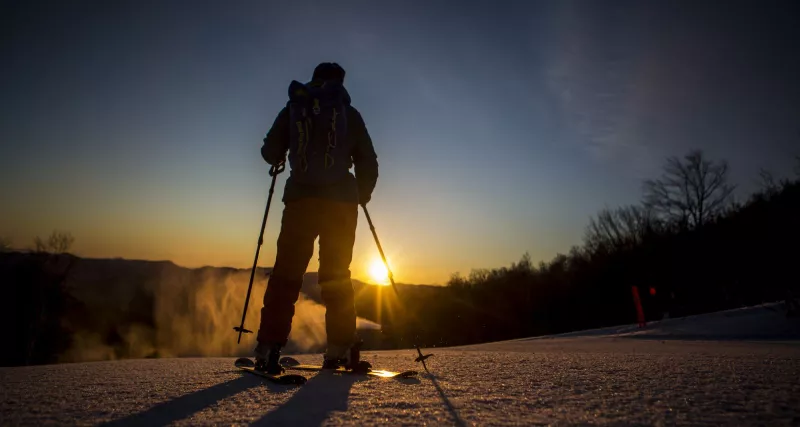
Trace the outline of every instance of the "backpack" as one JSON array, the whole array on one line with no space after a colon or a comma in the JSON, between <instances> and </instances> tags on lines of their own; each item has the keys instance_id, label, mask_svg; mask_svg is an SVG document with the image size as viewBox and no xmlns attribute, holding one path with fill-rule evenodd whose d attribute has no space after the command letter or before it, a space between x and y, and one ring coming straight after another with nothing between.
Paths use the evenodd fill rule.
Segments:
<instances>
[{"instance_id":1,"label":"backpack","mask_svg":"<svg viewBox=\"0 0 800 427\"><path fill-rule=\"evenodd\" d=\"M297 181L305 184L318 185L332 184L346 178L352 165L351 154L352 150L346 137L347 129L346 111L351 101L349 95L341 83L329 81L304 84L295 80L289 85L287 106L290 118L290 139L288 159L292 169L292 177Z\"/></svg>"}]
</instances>

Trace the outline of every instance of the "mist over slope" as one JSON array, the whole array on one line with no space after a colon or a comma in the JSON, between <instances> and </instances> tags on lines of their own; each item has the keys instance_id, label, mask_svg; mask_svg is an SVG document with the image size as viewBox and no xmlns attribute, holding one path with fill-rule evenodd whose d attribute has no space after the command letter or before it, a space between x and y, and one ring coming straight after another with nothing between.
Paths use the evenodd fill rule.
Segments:
<instances>
[{"instance_id":1,"label":"mist over slope","mask_svg":"<svg viewBox=\"0 0 800 427\"><path fill-rule=\"evenodd\" d=\"M243 334L241 343L236 342L237 334L232 328L240 324L251 270L219 267L184 268L167 261L145 261L118 259L88 259L67 255L0 253L0 277L13 295L2 303L7 323L13 324L17 353L4 356L3 365L108 360L127 358L187 356L234 356L250 354L255 344L255 334ZM288 351L298 352L321 351L325 346L324 307L320 302L316 275L309 275L297 304ZM245 325L247 329L257 332L269 268L259 268L256 273ZM367 339L378 333L379 324L359 317L358 326ZM358 288L371 285L356 283Z\"/></svg>"}]
</instances>

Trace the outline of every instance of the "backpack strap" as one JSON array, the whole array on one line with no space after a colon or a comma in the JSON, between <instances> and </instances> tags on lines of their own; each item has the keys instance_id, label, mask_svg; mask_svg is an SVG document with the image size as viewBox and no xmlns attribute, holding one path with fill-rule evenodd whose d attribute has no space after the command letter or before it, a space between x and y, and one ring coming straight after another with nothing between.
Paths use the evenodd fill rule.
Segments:
<instances>
[{"instance_id":1,"label":"backpack strap","mask_svg":"<svg viewBox=\"0 0 800 427\"><path fill-rule=\"evenodd\" d=\"M339 113L334 105L332 108L331 125L328 130L327 137L328 143L326 148L325 157L325 161L324 165L326 169L333 166L334 162L334 158L330 155L330 151L336 148L338 140L337 139L337 128L336 130L337 117Z\"/></svg>"},{"instance_id":2,"label":"backpack strap","mask_svg":"<svg viewBox=\"0 0 800 427\"><path fill-rule=\"evenodd\" d=\"M310 132L310 124L311 120L308 113L309 98L310 94L307 87L294 79L289 86L288 92L289 98L287 105L290 109L290 117L296 119L292 126L296 126L297 144L297 152L300 170L306 172L308 168L307 148L311 137Z\"/></svg>"}]
</instances>

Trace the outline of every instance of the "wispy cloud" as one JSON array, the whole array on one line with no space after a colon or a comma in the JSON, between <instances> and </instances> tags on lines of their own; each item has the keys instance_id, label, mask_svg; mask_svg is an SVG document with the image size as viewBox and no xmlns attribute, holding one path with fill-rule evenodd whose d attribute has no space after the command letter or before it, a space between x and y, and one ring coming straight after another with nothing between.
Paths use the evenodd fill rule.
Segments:
<instances>
[{"instance_id":1,"label":"wispy cloud","mask_svg":"<svg viewBox=\"0 0 800 427\"><path fill-rule=\"evenodd\" d=\"M647 115L647 82L641 74L641 40L634 39L634 31L615 29L613 11L609 12L612 16L603 18L608 22L598 23L593 14L573 7L566 3L554 11L557 24L555 38L557 42L553 46L546 67L547 84L558 105L566 125L572 129L579 143L585 145L586 150L597 158L605 160L624 160L635 164L650 163L652 148L639 132L641 120Z\"/></svg>"}]
</instances>

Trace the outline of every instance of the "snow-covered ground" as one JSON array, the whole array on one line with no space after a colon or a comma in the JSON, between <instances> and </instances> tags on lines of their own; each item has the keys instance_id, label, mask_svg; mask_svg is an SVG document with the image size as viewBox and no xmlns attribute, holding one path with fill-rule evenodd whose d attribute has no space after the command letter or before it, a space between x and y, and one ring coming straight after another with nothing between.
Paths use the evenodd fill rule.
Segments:
<instances>
[{"instance_id":1,"label":"snow-covered ground","mask_svg":"<svg viewBox=\"0 0 800 427\"><path fill-rule=\"evenodd\" d=\"M608 336L649 339L722 340L800 340L800 319L787 319L785 303L768 303L760 305L680 318L667 319L648 323L644 329L636 325L627 325L574 332L547 337L536 338L567 337Z\"/></svg>"},{"instance_id":2,"label":"snow-covered ground","mask_svg":"<svg viewBox=\"0 0 800 427\"><path fill-rule=\"evenodd\" d=\"M10 368L0 368L2 390L1 425L65 424L70 425L241 425L532 425L536 424L691 425L799 425L800 417L800 341L790 339L798 329L798 320L776 315L780 310L763 307L664 321L643 332L636 326L444 349L426 349L435 354L428 362L433 375L423 374L417 379L395 380L303 372L310 380L303 386L279 386L234 369L232 358L150 359ZM366 352L363 357L382 369L422 369L414 360L414 351ZM302 362L318 362L321 355L299 355ZM781 335L773 332L776 325L783 329Z\"/></svg>"}]
</instances>

